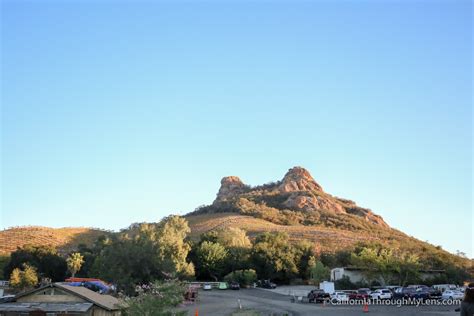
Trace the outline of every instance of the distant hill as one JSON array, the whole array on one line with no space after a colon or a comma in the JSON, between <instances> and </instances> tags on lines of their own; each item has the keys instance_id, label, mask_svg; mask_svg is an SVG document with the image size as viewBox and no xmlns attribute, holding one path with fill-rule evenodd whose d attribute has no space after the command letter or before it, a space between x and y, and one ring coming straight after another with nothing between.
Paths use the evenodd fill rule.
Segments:
<instances>
[{"instance_id":1,"label":"distant hill","mask_svg":"<svg viewBox=\"0 0 474 316\"><path fill-rule=\"evenodd\" d=\"M294 167L287 172L282 180L275 182L253 187L244 184L238 177L232 176L223 178L215 200L211 205L203 206L185 216L191 229L191 239L198 240L201 234L212 230L236 227L246 230L251 238L262 232L285 231L292 241L306 240L313 243L316 251L323 252L334 252L338 250L352 250L360 244L377 244L390 248L418 254L427 266L437 267L437 262L449 262L472 269L472 261L450 253L437 246L419 240L389 226L382 217L350 200L334 196L325 192L306 169L299 167ZM26 244L55 246L63 253L76 249L79 244L91 245L100 235L114 234L104 230L88 228L53 228L33 226L9 228L0 232L0 255L6 255ZM136 226L132 225L122 232L132 232Z\"/></svg>"},{"instance_id":2,"label":"distant hill","mask_svg":"<svg viewBox=\"0 0 474 316\"><path fill-rule=\"evenodd\" d=\"M325 192L306 169L299 167L294 167L287 172L282 180L268 184L252 187L245 184L236 176L224 177L221 181L221 185L214 202L210 205L201 207L186 216L192 231L191 237L197 239L201 233L221 228L236 227L246 230L251 237L266 231L282 231L287 232L293 241L306 240L313 242L316 249L322 252L332 252L345 249L352 250L361 243L379 244L389 248L415 253L428 262L434 257L441 259L449 257L449 262L455 262L459 265L468 266L472 264L470 260L452 254L436 246L419 240L389 226L380 216L350 200L333 196Z\"/></svg>"},{"instance_id":3,"label":"distant hill","mask_svg":"<svg viewBox=\"0 0 474 316\"><path fill-rule=\"evenodd\" d=\"M7 255L14 251L18 248L28 244L37 245L49 245L54 246L61 252L67 252L73 249L76 249L79 244L91 245L100 235L110 234L110 232L104 230L80 227L78 228L53 228L37 226L23 226L10 228L0 231L0 255Z\"/></svg>"},{"instance_id":4,"label":"distant hill","mask_svg":"<svg viewBox=\"0 0 474 316\"><path fill-rule=\"evenodd\" d=\"M305 225L323 225L329 227L347 228L353 230L366 230L374 227L390 229L388 225L380 215L375 214L369 209L358 206L354 201L333 196L325 192L306 169L299 167L294 167L287 172L281 181L254 187L247 186L236 176L224 177L221 181L221 186L215 200L211 205L202 207L190 214L232 212L264 219L277 224L290 225L300 224Z\"/></svg>"}]
</instances>

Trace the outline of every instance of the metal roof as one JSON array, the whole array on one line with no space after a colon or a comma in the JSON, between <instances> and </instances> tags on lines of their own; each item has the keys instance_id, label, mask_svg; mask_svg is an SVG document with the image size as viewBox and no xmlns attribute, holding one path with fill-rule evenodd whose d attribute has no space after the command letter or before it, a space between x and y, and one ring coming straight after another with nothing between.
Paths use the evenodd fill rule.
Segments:
<instances>
[{"instance_id":1,"label":"metal roof","mask_svg":"<svg viewBox=\"0 0 474 316\"><path fill-rule=\"evenodd\" d=\"M107 310L118 310L121 308L120 303L118 299L110 295L105 295L97 293L84 287L78 286L70 286L66 284L62 283L54 283L17 295L16 298L24 297L46 288L55 287L63 290L71 294L79 297L93 304L103 308Z\"/></svg>"},{"instance_id":2,"label":"metal roof","mask_svg":"<svg viewBox=\"0 0 474 316\"><path fill-rule=\"evenodd\" d=\"M16 302L14 303L8 303L0 304L0 312L28 312L35 311L54 312L58 313L65 312L86 312L94 305L91 303L37 303L33 302L23 303Z\"/></svg>"}]
</instances>

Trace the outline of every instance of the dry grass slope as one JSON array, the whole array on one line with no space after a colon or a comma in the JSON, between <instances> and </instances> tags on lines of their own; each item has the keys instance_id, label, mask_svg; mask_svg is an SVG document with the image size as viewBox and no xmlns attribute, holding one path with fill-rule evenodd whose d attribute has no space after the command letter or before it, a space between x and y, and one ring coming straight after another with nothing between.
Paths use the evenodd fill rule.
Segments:
<instances>
[{"instance_id":1,"label":"dry grass slope","mask_svg":"<svg viewBox=\"0 0 474 316\"><path fill-rule=\"evenodd\" d=\"M283 231L287 233L292 241L307 240L318 245L322 251L332 251L342 249L349 248L358 242L374 241L381 240L375 235L371 235L319 226L287 225L280 225L250 216L241 215L234 213L215 213L213 214L207 214L187 216L188 223L191 229L191 238L197 240L202 233L218 229L225 229L231 227L237 227L246 230L250 237L254 237L260 233L269 231L272 232Z\"/></svg>"},{"instance_id":2,"label":"dry grass slope","mask_svg":"<svg viewBox=\"0 0 474 316\"><path fill-rule=\"evenodd\" d=\"M250 237L254 237L260 233L268 231L272 232L281 231L287 232L292 241L306 240L314 244L315 249L318 251L331 253L340 250L352 250L359 243L369 243L380 244L390 249L400 249L406 252L419 254L422 256L428 253L436 253L444 257L450 257L460 265L467 266L471 266L471 262L467 259L452 255L447 252L432 245L407 235L395 229L382 227L379 229L371 231L351 230L320 226L288 225L278 225L265 220L256 218L251 216L241 215L234 213L213 213L209 214L190 215L186 216L191 230L191 238L196 241L202 233L217 229L223 229L231 227L237 227L246 230Z\"/></svg>"},{"instance_id":3,"label":"dry grass slope","mask_svg":"<svg viewBox=\"0 0 474 316\"><path fill-rule=\"evenodd\" d=\"M67 252L76 248L80 244L91 245L99 236L110 233L103 230L79 227L80 228L53 228L37 226L26 226L24 227L16 227L7 229L0 231L0 255L7 255L14 251L18 248L28 244L37 245L49 245L57 247L60 252Z\"/></svg>"}]
</instances>

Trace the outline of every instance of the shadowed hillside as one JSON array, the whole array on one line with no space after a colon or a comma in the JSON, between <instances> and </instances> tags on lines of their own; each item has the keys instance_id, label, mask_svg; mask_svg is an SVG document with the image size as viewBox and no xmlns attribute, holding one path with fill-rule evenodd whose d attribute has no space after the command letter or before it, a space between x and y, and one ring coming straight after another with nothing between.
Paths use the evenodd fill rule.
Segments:
<instances>
[{"instance_id":1,"label":"shadowed hillside","mask_svg":"<svg viewBox=\"0 0 474 316\"><path fill-rule=\"evenodd\" d=\"M76 249L79 244L92 245L95 240L100 236L106 234L110 234L110 232L104 230L80 227L78 228L52 228L37 226L25 226L23 227L14 227L0 231L0 255L7 255L14 251L18 248L28 244L35 245L50 245L55 247L61 252L67 252L73 249Z\"/></svg>"}]
</instances>

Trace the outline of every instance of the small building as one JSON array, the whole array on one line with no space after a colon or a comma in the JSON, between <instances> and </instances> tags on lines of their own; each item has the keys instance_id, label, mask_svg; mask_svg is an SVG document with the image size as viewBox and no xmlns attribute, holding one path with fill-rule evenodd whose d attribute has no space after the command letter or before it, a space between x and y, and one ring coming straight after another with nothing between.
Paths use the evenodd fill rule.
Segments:
<instances>
[{"instance_id":1,"label":"small building","mask_svg":"<svg viewBox=\"0 0 474 316\"><path fill-rule=\"evenodd\" d=\"M341 279L345 276L348 277L351 282L355 283L362 282L366 282L364 273L364 269L359 268L355 267L338 267L340 268L335 268L331 270L330 280L334 282ZM419 270L419 278L424 281L427 280L442 276L445 272L445 270Z\"/></svg>"},{"instance_id":2,"label":"small building","mask_svg":"<svg viewBox=\"0 0 474 316\"><path fill-rule=\"evenodd\" d=\"M77 286L72 286L61 283L53 283L18 295L10 302L0 304L0 316L34 315L37 316L41 315L48 316L72 315L99 316L121 316L121 309L119 300L113 296L100 294L83 287Z\"/></svg>"},{"instance_id":3,"label":"small building","mask_svg":"<svg viewBox=\"0 0 474 316\"><path fill-rule=\"evenodd\" d=\"M9 287L9 281L4 280L0 280L0 297L3 297L4 295L5 289L8 289Z\"/></svg>"},{"instance_id":4,"label":"small building","mask_svg":"<svg viewBox=\"0 0 474 316\"><path fill-rule=\"evenodd\" d=\"M335 268L331 270L330 280L334 282L335 281L342 279L344 276L348 277L350 281L354 283L362 282L366 281L362 269L354 267L338 267L340 268Z\"/></svg>"}]
</instances>

